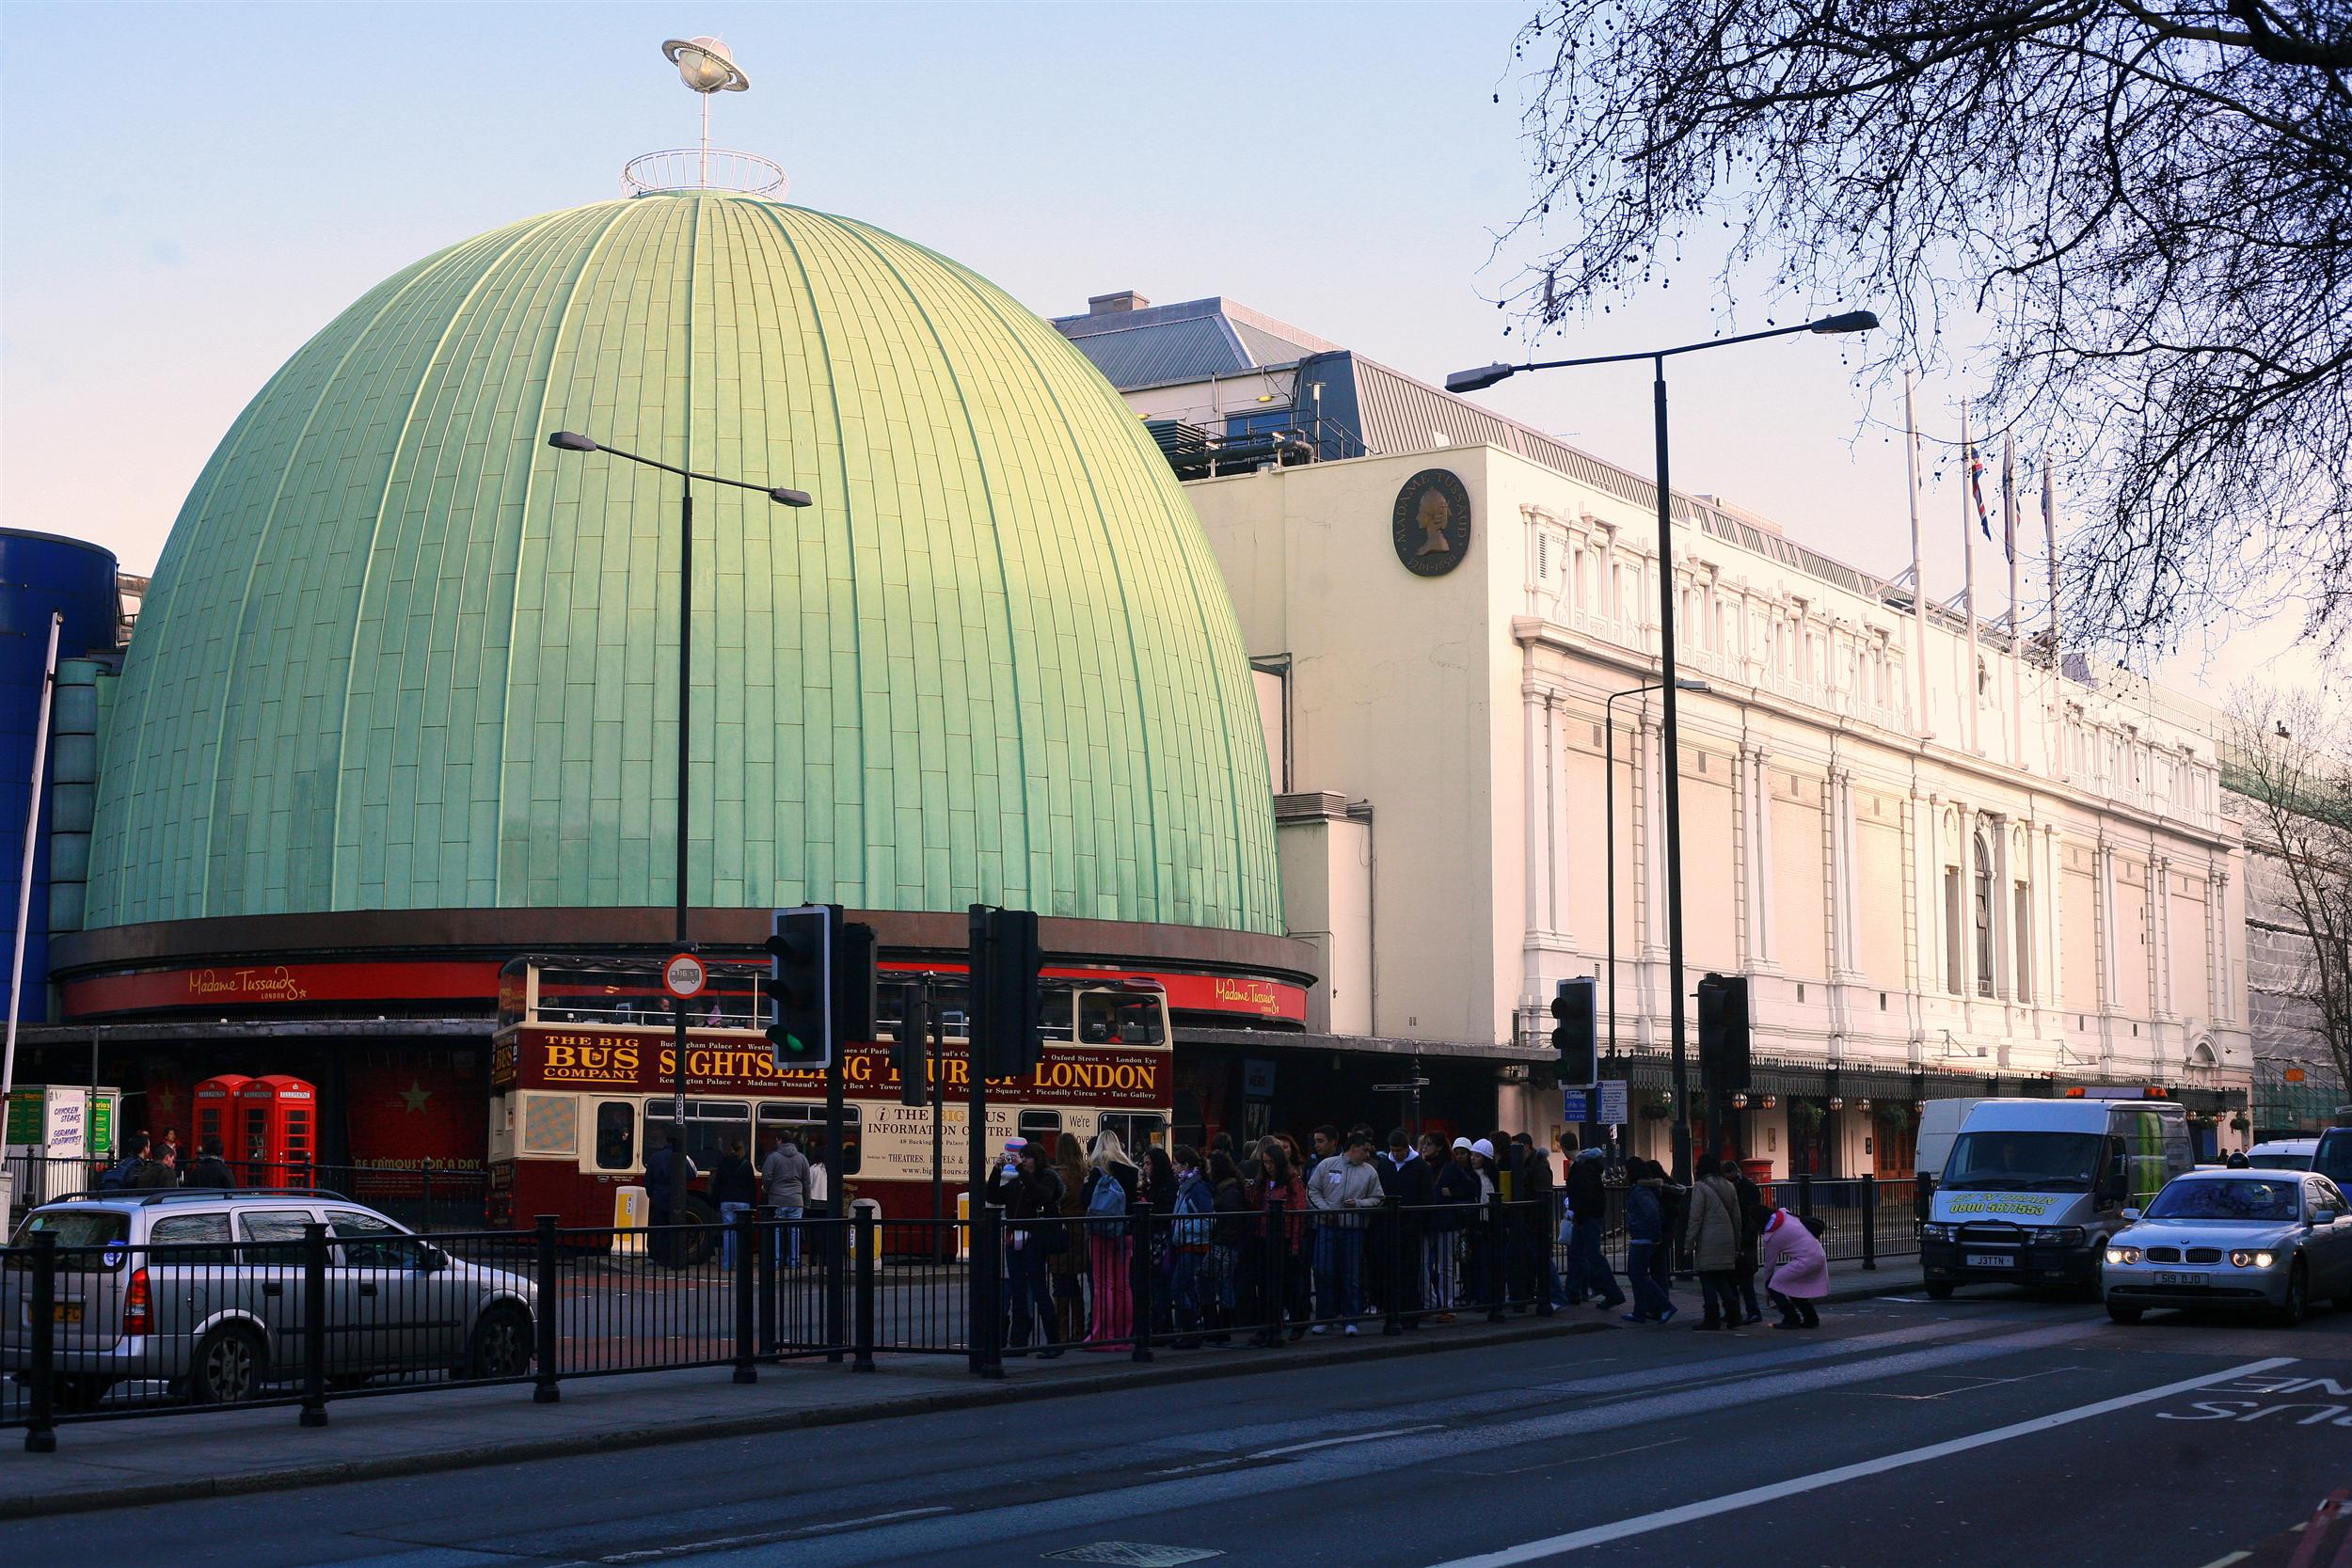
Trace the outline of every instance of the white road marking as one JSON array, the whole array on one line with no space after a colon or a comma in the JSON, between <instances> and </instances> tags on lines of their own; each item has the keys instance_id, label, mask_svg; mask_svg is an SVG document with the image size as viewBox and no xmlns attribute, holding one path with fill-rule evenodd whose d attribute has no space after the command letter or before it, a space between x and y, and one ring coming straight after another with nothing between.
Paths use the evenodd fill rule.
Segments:
<instances>
[{"instance_id":1,"label":"white road marking","mask_svg":"<svg viewBox=\"0 0 2352 1568\"><path fill-rule=\"evenodd\" d=\"M2294 1357L2273 1357L1953 1439L1642 1515L1549 1537L1477 1556L1450 1560L1433 1568L1513 1568L1567 1552L1648 1533L2046 1431L2293 1363Z\"/></svg>"},{"instance_id":2,"label":"white road marking","mask_svg":"<svg viewBox=\"0 0 2352 1568\"><path fill-rule=\"evenodd\" d=\"M1356 1433L1262 1449L1241 1457L1247 1459L1265 1459L1311 1450L1350 1445L1389 1437L1441 1430L1443 1423L1426 1423L1417 1426Z\"/></svg>"},{"instance_id":3,"label":"white road marking","mask_svg":"<svg viewBox=\"0 0 2352 1568\"><path fill-rule=\"evenodd\" d=\"M1674 1445L1689 1440L1683 1436L1629 1448L1614 1448L1586 1454L1545 1461L1537 1464L1498 1471L1463 1470L1457 1473L1484 1475L1497 1477L1525 1474L1543 1469L1577 1465L1606 1459L1613 1459Z\"/></svg>"},{"instance_id":4,"label":"white road marking","mask_svg":"<svg viewBox=\"0 0 2352 1568\"><path fill-rule=\"evenodd\" d=\"M2204 1568L2232 1568L2232 1565L2244 1561L2252 1555L2248 1550L2238 1550L2226 1555L2204 1566Z\"/></svg>"},{"instance_id":5,"label":"white road marking","mask_svg":"<svg viewBox=\"0 0 2352 1568\"><path fill-rule=\"evenodd\" d=\"M769 1544L787 1540L833 1533L952 1512L948 1505L934 1505L895 1511L853 1519L710 1539L601 1557L593 1560L609 1568L616 1568L730 1548Z\"/></svg>"}]
</instances>

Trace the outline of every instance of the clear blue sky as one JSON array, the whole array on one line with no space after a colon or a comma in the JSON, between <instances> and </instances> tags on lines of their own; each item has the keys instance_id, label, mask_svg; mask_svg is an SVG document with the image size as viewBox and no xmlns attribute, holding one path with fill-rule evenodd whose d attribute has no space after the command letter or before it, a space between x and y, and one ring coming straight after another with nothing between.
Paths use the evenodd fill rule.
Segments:
<instances>
[{"instance_id":1,"label":"clear blue sky","mask_svg":"<svg viewBox=\"0 0 2352 1568\"><path fill-rule=\"evenodd\" d=\"M200 466L241 405L299 344L382 276L451 242L526 214L611 197L629 155L693 140L696 104L658 52L662 38L712 31L727 39L755 87L716 102L712 140L777 157L793 174L792 200L877 222L971 264L1043 315L1082 309L1087 294L1132 287L1161 302L1219 293L1426 378L1510 353L1490 297L1513 270L1490 236L1518 213L1525 189L1510 47L1522 4L621 5L336 4L113 6L10 0L0 8L0 515L12 525L93 537L146 570ZM1677 487L1724 495L1825 552L1891 577L1909 560L1899 440L1863 421L1867 398L1832 340L1801 339L1684 361L1674 381ZM1645 473L1653 467L1645 369L1637 366L1506 382L1481 401ZM1557 353L1613 352L1764 324L1713 315L1708 266L1694 261L1665 293L1577 328ZM1959 587L1958 500L1947 480L1930 491L1931 592ZM2216 683L2278 644L2279 632L2235 638L2208 675ZM1926 389L1922 418L1947 423L1958 384ZM1979 554L1979 579L2001 573L1997 548Z\"/></svg>"}]
</instances>

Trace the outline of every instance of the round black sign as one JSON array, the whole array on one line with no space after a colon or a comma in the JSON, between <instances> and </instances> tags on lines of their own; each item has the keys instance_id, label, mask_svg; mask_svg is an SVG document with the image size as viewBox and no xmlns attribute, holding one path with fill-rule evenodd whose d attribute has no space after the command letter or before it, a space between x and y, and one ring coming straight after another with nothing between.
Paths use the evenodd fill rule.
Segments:
<instances>
[{"instance_id":1,"label":"round black sign","mask_svg":"<svg viewBox=\"0 0 2352 1568\"><path fill-rule=\"evenodd\" d=\"M1392 517L1392 540L1397 556L1407 570L1424 577L1443 576L1460 563L1468 552L1470 537L1470 507L1467 491L1460 479L1449 470L1433 468L1415 473L1399 490Z\"/></svg>"}]
</instances>

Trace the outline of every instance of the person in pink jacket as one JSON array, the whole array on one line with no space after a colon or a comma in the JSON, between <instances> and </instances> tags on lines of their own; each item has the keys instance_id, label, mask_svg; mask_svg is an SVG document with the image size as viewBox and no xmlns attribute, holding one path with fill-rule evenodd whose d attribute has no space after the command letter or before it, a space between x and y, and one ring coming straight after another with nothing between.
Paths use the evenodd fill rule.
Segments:
<instances>
[{"instance_id":1,"label":"person in pink jacket","mask_svg":"<svg viewBox=\"0 0 2352 1568\"><path fill-rule=\"evenodd\" d=\"M1815 1303L1828 1294L1827 1260L1820 1242L1796 1215L1784 1209L1773 1209L1767 1217L1760 1241L1759 1265L1770 1298L1782 1313L1782 1320L1773 1325L1777 1329L1818 1328L1820 1321Z\"/></svg>"}]
</instances>

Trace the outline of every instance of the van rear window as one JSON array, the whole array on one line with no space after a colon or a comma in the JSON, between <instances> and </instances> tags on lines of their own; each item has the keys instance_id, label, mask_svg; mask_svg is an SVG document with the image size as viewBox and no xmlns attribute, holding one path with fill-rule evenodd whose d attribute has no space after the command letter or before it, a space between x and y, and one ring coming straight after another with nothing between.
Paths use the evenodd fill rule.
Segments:
<instances>
[{"instance_id":1,"label":"van rear window","mask_svg":"<svg viewBox=\"0 0 2352 1568\"><path fill-rule=\"evenodd\" d=\"M20 1225L10 1245L26 1245L34 1233L40 1232L55 1235L58 1248L99 1247L127 1240L129 1216L118 1211L79 1207L36 1211Z\"/></svg>"}]
</instances>

